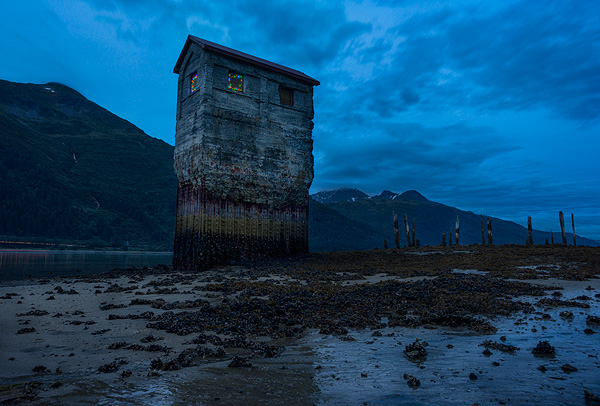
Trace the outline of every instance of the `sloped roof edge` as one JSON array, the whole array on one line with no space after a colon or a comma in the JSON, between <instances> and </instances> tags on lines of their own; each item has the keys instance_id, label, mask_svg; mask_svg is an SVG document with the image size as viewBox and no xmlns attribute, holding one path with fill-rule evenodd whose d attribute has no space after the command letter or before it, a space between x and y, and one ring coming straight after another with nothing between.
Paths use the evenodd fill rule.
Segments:
<instances>
[{"instance_id":1,"label":"sloped roof edge","mask_svg":"<svg viewBox=\"0 0 600 406\"><path fill-rule=\"evenodd\" d=\"M277 72L314 86L318 86L320 82L313 78L301 72L272 62L245 53L205 40L188 34L188 37L173 70L174 73L179 74L181 66L191 44L195 43L204 49L238 60L266 69Z\"/></svg>"}]
</instances>

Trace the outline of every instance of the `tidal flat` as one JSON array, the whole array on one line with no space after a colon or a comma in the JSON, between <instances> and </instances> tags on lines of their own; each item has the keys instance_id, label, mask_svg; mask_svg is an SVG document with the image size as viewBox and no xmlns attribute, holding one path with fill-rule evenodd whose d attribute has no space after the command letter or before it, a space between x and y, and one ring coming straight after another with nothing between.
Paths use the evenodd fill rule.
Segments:
<instances>
[{"instance_id":1,"label":"tidal flat","mask_svg":"<svg viewBox=\"0 0 600 406\"><path fill-rule=\"evenodd\" d=\"M234 405L238 404L325 405L491 405L498 404L559 405L600 404L600 248L543 246L453 246L310 254L301 258L262 261L242 266L231 266L200 273L173 272L169 267L113 270L104 274L2 282L0 286L0 403L61 404Z\"/></svg>"}]
</instances>

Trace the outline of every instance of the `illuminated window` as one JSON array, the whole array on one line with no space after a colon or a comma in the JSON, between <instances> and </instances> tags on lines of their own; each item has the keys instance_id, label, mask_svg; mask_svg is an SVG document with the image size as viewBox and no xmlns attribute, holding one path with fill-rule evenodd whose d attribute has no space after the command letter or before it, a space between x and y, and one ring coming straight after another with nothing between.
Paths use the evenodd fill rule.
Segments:
<instances>
[{"instance_id":1,"label":"illuminated window","mask_svg":"<svg viewBox=\"0 0 600 406\"><path fill-rule=\"evenodd\" d=\"M195 72L191 74L190 78L190 82L189 93L191 94L195 92L198 88L198 76L197 72Z\"/></svg>"},{"instance_id":2,"label":"illuminated window","mask_svg":"<svg viewBox=\"0 0 600 406\"><path fill-rule=\"evenodd\" d=\"M228 88L239 92L243 92L244 88L244 76L241 74L234 72L230 71L228 77Z\"/></svg>"},{"instance_id":3,"label":"illuminated window","mask_svg":"<svg viewBox=\"0 0 600 406\"><path fill-rule=\"evenodd\" d=\"M280 85L279 88L280 103L284 105L294 106L293 105L293 89L285 86Z\"/></svg>"}]
</instances>

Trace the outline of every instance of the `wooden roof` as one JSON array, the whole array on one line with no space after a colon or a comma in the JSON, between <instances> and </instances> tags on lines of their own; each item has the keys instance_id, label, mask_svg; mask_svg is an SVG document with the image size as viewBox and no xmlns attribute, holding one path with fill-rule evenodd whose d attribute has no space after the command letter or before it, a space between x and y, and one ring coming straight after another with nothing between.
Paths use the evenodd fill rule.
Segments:
<instances>
[{"instance_id":1,"label":"wooden roof","mask_svg":"<svg viewBox=\"0 0 600 406\"><path fill-rule=\"evenodd\" d=\"M188 34L188 37L178 59L173 71L174 73L179 74L181 66L191 44L195 43L205 50L220 54L233 59L237 60L288 76L305 83L315 86L321 84L317 80L301 72L272 62L245 53L214 43Z\"/></svg>"}]
</instances>

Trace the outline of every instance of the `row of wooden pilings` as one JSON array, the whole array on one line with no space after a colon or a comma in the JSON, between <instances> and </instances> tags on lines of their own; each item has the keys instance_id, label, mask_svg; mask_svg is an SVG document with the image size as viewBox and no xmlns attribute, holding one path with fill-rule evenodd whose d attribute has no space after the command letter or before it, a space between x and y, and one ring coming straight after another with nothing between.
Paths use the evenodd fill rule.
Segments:
<instances>
[{"instance_id":1,"label":"row of wooden pilings","mask_svg":"<svg viewBox=\"0 0 600 406\"><path fill-rule=\"evenodd\" d=\"M416 238L416 219L413 219L412 226L412 238L407 214L404 214L404 223L408 247L420 247L420 240ZM453 245L452 235L454 231L455 237L455 244L459 246L460 236L460 220L457 214L455 229L450 231L448 238L448 245ZM398 218L397 214L393 211L393 217L395 237L395 246L400 249L400 238ZM562 235L562 245L568 245L566 236L563 211L559 211L559 218ZM533 236L532 221L529 215L527 219L528 235L525 245L533 245ZM491 218L487 217L487 245L493 245L492 223ZM481 215L481 231L482 245L486 245L486 242L483 215ZM574 214L571 213L572 226L573 232L573 245L576 246L576 240L574 218ZM554 244L554 237L551 229L551 244L546 237L545 245ZM446 233L442 233L442 246L446 246ZM384 248L388 248L387 242L384 238Z\"/></svg>"}]
</instances>

